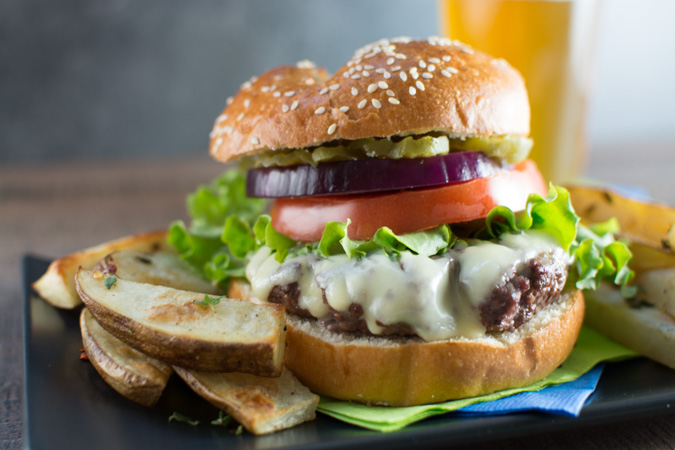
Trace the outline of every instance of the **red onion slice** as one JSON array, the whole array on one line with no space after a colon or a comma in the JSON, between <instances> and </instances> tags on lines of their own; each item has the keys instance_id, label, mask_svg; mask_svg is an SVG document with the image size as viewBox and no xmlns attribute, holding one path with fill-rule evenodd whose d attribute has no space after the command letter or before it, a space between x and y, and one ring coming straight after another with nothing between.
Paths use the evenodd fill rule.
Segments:
<instances>
[{"instance_id":1,"label":"red onion slice","mask_svg":"<svg viewBox=\"0 0 675 450\"><path fill-rule=\"evenodd\" d=\"M495 161L479 152L468 151L430 157L410 159L371 159L322 163L317 166L305 165L259 168L249 169L247 177L247 196L252 197L275 198L320 195L367 193L437 186L461 182L488 176L511 167Z\"/></svg>"}]
</instances>

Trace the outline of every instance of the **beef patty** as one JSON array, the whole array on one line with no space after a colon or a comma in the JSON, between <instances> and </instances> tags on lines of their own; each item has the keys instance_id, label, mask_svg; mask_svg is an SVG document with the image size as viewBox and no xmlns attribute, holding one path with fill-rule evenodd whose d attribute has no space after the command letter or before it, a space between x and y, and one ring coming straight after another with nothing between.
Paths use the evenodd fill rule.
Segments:
<instances>
[{"instance_id":1,"label":"beef patty","mask_svg":"<svg viewBox=\"0 0 675 450\"><path fill-rule=\"evenodd\" d=\"M499 332L515 330L533 317L536 312L544 308L559 297L566 282L568 269L564 262L550 253L541 253L528 261L501 283L495 286L479 307L480 319L488 332ZM363 313L361 305L353 303L347 311L338 311L332 308L329 316L320 319L323 326L331 332L347 332L371 334L365 321L361 317ZM299 307L298 302L301 292L297 281L286 285L273 286L267 301L283 304L288 313L304 317L312 317L308 310ZM377 323L384 328L379 335L392 335L411 336L415 334L410 326L404 322L387 325ZM323 299L328 306L324 292Z\"/></svg>"}]
</instances>

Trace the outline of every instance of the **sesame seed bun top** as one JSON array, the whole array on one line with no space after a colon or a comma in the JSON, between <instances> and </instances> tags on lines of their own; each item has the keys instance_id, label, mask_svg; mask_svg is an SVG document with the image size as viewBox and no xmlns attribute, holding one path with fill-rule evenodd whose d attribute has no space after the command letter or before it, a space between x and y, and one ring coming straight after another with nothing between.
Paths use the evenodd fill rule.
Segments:
<instances>
[{"instance_id":1,"label":"sesame seed bun top","mask_svg":"<svg viewBox=\"0 0 675 450\"><path fill-rule=\"evenodd\" d=\"M275 68L246 82L217 119L211 134L210 153L216 160L225 161L273 149L306 148L341 139L351 140L372 137L400 136L438 132L454 137L506 135L529 135L530 113L527 92L521 75L506 62L475 51L461 43L442 38L413 41L407 38L382 40L359 49L351 59L332 76L308 62Z\"/></svg>"}]
</instances>

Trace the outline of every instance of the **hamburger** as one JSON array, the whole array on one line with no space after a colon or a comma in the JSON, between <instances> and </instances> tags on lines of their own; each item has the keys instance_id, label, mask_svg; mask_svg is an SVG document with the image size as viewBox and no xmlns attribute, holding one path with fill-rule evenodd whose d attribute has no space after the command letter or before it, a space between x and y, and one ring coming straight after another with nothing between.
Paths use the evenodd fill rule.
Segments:
<instances>
[{"instance_id":1,"label":"hamburger","mask_svg":"<svg viewBox=\"0 0 675 450\"><path fill-rule=\"evenodd\" d=\"M339 399L380 405L407 406L474 396L530 384L545 377L565 360L573 348L583 320L584 298L578 287L592 277L613 275L611 270L590 269L578 256L593 253L575 241L577 221L565 189L546 184L533 161L526 159L533 142L528 138L530 113L526 89L521 75L508 64L455 41L438 38L419 40L400 38L380 41L361 48L333 75L309 62L275 68L246 82L217 118L210 139L210 154L220 162L237 161L247 172L245 190L249 198L273 199L269 216L237 196L244 188L243 181L230 179L190 198L190 209L201 217L189 227L177 222L170 231L170 241L214 283L229 283L230 295L284 304L287 314L287 345L284 364L313 392ZM236 205L242 214L229 214Z\"/></svg>"}]
</instances>

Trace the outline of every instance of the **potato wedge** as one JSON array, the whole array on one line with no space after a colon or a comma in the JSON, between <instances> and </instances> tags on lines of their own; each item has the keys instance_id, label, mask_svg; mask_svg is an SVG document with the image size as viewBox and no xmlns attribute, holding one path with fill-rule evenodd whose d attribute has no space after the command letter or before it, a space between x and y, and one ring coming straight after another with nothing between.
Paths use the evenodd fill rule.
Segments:
<instances>
[{"instance_id":1,"label":"potato wedge","mask_svg":"<svg viewBox=\"0 0 675 450\"><path fill-rule=\"evenodd\" d=\"M583 222L588 224L602 222L615 216L621 227L621 233L631 240L671 254L675 251L675 232L673 228L675 224L675 208L660 204L640 201L625 197L614 192L609 189L581 186L568 186L573 206Z\"/></svg>"},{"instance_id":2,"label":"potato wedge","mask_svg":"<svg viewBox=\"0 0 675 450\"><path fill-rule=\"evenodd\" d=\"M106 278L111 278L101 272L79 270L76 276L77 289L82 299L100 325L125 343L150 356L182 367L203 371L230 372L242 372L265 376L280 376L285 344L285 314L283 306L275 304L257 305L246 301L222 297L216 302L206 305L196 303L205 301L205 294L114 278L114 285L106 285Z\"/></svg>"},{"instance_id":3,"label":"potato wedge","mask_svg":"<svg viewBox=\"0 0 675 450\"><path fill-rule=\"evenodd\" d=\"M652 270L642 273L637 277L636 282L640 287L641 295L651 304L656 308L666 313L675 319L675 267L662 269ZM675 347L673 351L675 354Z\"/></svg>"},{"instance_id":4,"label":"potato wedge","mask_svg":"<svg viewBox=\"0 0 675 450\"><path fill-rule=\"evenodd\" d=\"M105 243L76 252L57 259L52 262L44 275L32 285L39 295L55 307L70 309L74 308L81 304L76 288L74 278L78 268L92 269L104 256L115 251L123 249L147 252L152 252L169 248L166 238L166 229L127 237Z\"/></svg>"},{"instance_id":5,"label":"potato wedge","mask_svg":"<svg viewBox=\"0 0 675 450\"><path fill-rule=\"evenodd\" d=\"M104 380L114 389L125 397L144 406L152 406L158 401L173 371L170 365L146 355L130 347L103 329L96 321L87 308L83 308L80 317L80 324L84 349L91 363Z\"/></svg>"},{"instance_id":6,"label":"potato wedge","mask_svg":"<svg viewBox=\"0 0 675 450\"><path fill-rule=\"evenodd\" d=\"M618 342L634 350L671 368L675 369L675 319L656 308L648 306L636 307L631 307L616 289L607 285L601 285L597 291L585 291L586 309L585 322L594 328Z\"/></svg>"},{"instance_id":7,"label":"potato wedge","mask_svg":"<svg viewBox=\"0 0 675 450\"><path fill-rule=\"evenodd\" d=\"M315 411L319 400L318 396L310 392L308 388L302 385L288 369L284 368L280 378L268 378L239 373L210 373L191 371L174 366L176 372L195 392L214 405L228 413L248 430L255 434L264 434L291 427L315 418Z\"/></svg>"},{"instance_id":8,"label":"potato wedge","mask_svg":"<svg viewBox=\"0 0 675 450\"><path fill-rule=\"evenodd\" d=\"M92 269L113 273L117 277L125 280L162 286L208 294L217 294L221 293L219 288L211 284L196 273L188 263L181 259L179 254L172 250L161 250L154 252L145 252L133 250L120 250L107 255Z\"/></svg>"}]
</instances>

